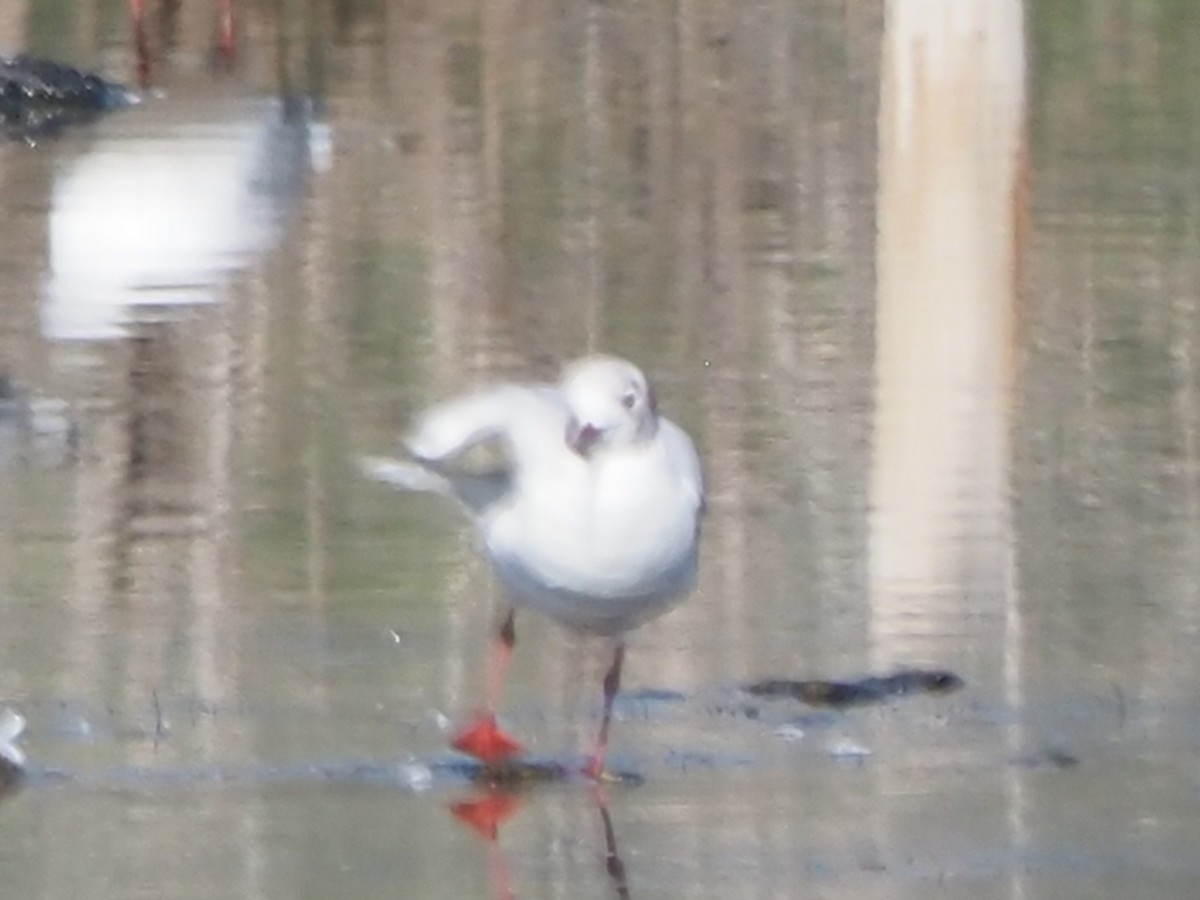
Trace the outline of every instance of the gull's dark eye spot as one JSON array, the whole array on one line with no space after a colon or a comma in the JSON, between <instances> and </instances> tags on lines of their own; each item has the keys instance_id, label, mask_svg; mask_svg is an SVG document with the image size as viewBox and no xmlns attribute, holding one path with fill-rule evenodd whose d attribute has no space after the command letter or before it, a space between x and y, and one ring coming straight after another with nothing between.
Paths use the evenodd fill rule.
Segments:
<instances>
[{"instance_id":1,"label":"gull's dark eye spot","mask_svg":"<svg viewBox=\"0 0 1200 900\"><path fill-rule=\"evenodd\" d=\"M632 410L636 404L637 400L637 396L635 391L629 390L621 397L621 402L624 407L629 410Z\"/></svg>"}]
</instances>

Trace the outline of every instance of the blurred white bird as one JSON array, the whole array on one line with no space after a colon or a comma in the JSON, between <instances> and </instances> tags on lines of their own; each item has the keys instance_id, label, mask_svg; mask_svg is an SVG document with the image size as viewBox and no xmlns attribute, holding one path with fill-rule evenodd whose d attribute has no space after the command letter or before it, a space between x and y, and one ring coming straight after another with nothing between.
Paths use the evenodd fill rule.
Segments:
<instances>
[{"instance_id":1,"label":"blurred white bird","mask_svg":"<svg viewBox=\"0 0 1200 900\"><path fill-rule=\"evenodd\" d=\"M692 441L683 430L657 413L653 392L641 370L625 360L595 355L568 365L559 384L505 384L448 401L420 415L405 443L418 464L389 460L366 461L371 476L409 490L432 490L456 498L476 521L484 550L512 605L502 612L483 710L454 740L454 746L491 765L521 751L520 745L498 728L494 716L502 680L515 641L514 606L535 609L575 629L611 640L613 660L604 680L604 711L595 747L586 770L592 778L603 774L613 700L618 690L626 631L664 612L687 593L695 580L704 497L700 464ZM506 464L501 471L480 475L452 465L466 450L491 440L500 443Z\"/></svg>"},{"instance_id":2,"label":"blurred white bird","mask_svg":"<svg viewBox=\"0 0 1200 900\"><path fill-rule=\"evenodd\" d=\"M66 148L59 160L50 201L48 268L41 311L44 335L56 341L120 339L142 320L167 318L175 311L220 301L232 277L244 270L279 238L285 220L306 186L305 177L317 163L325 126L312 122L304 107L267 98L218 95L145 102L99 122L89 134L88 142Z\"/></svg>"},{"instance_id":3,"label":"blurred white bird","mask_svg":"<svg viewBox=\"0 0 1200 900\"><path fill-rule=\"evenodd\" d=\"M4 708L0 713L0 766L6 766L13 770L22 770L26 762L26 756L16 742L24 731L26 723L24 717L9 708Z\"/></svg>"}]
</instances>

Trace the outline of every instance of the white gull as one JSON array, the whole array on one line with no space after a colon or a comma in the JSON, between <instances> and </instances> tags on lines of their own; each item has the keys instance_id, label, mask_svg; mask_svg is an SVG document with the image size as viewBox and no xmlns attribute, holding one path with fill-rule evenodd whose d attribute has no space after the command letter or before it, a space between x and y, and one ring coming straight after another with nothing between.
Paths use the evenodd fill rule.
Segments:
<instances>
[{"instance_id":1,"label":"white gull","mask_svg":"<svg viewBox=\"0 0 1200 900\"><path fill-rule=\"evenodd\" d=\"M408 489L433 490L457 499L476 521L483 549L511 604L501 614L485 705L476 720L455 739L455 746L493 764L519 751L521 746L496 728L495 708L506 665L515 639L514 608L532 608L578 630L610 638L614 654L604 682L604 717L587 772L595 778L603 773L612 703L619 686L626 632L665 611L685 596L695 580L704 497L700 464L692 441L682 429L657 413L653 391L642 372L628 361L610 356L591 356L569 364L558 384L504 384L446 401L419 416L405 443L418 465L388 460L366 461L370 475ZM465 452L488 441L499 442L506 463L501 471L479 475L454 464Z\"/></svg>"}]
</instances>

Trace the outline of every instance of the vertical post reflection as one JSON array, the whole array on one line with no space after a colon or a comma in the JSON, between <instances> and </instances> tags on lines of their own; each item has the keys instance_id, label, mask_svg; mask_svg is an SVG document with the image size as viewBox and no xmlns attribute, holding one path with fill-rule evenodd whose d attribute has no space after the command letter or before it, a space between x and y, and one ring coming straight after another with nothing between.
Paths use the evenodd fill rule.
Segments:
<instances>
[{"instance_id":1,"label":"vertical post reflection","mask_svg":"<svg viewBox=\"0 0 1200 900\"><path fill-rule=\"evenodd\" d=\"M1016 307L1017 194L1022 133L1023 67L1020 2L918 3L893 0L886 29L881 102L875 437L873 464L871 565L877 654L922 652L911 644L914 627L939 627L935 616L911 617L913 596L960 597L962 588L1002 586L1007 568L1009 441Z\"/></svg>"},{"instance_id":2,"label":"vertical post reflection","mask_svg":"<svg viewBox=\"0 0 1200 900\"><path fill-rule=\"evenodd\" d=\"M872 652L875 664L969 660L968 680L1001 679L1012 705L1019 705L1020 619L1015 588L1009 481L1020 251L1023 227L1024 99L1023 8L1020 0L890 0L882 51L879 153L875 439L872 459L870 559ZM1022 828L1020 784L1009 784L1009 839L1019 841ZM998 658L991 637L1001 616L1005 641ZM948 635L956 660L946 660ZM1018 877L1012 889L1018 896L1023 890Z\"/></svg>"}]
</instances>

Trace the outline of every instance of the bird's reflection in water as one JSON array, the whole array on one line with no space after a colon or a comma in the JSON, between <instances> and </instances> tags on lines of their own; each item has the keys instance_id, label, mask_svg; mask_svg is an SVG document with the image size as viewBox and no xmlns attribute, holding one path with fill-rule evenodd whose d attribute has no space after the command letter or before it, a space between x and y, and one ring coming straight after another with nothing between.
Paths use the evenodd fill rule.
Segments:
<instances>
[{"instance_id":1,"label":"bird's reflection in water","mask_svg":"<svg viewBox=\"0 0 1200 900\"><path fill-rule=\"evenodd\" d=\"M487 846L490 878L493 896L502 900L510 900L515 896L507 864L498 840L501 826L519 812L531 795L527 782L519 784L498 785L494 783L484 786L475 795L455 801L449 808L453 816L467 825L484 840ZM605 869L617 897L626 900L630 897L626 869L619 853L606 789L600 783L590 787L591 799L600 816L604 841Z\"/></svg>"},{"instance_id":2,"label":"bird's reflection in water","mask_svg":"<svg viewBox=\"0 0 1200 900\"><path fill-rule=\"evenodd\" d=\"M602 819L606 856L606 871L614 886L618 897L627 900L630 896L625 867L618 851L612 819L608 807L607 795L603 787L597 785L593 790L593 794Z\"/></svg>"},{"instance_id":3,"label":"bird's reflection in water","mask_svg":"<svg viewBox=\"0 0 1200 900\"><path fill-rule=\"evenodd\" d=\"M509 789L493 788L473 797L457 801L451 805L450 809L455 818L469 825L486 843L488 852L489 876L494 896L500 900L511 900L515 895L512 889L508 868L499 845L499 830L501 825L519 810L524 800L524 795Z\"/></svg>"}]
</instances>

